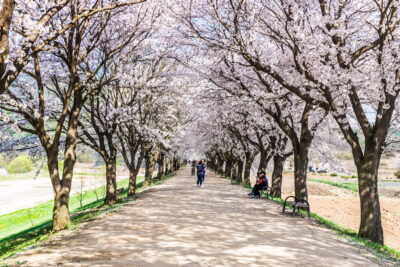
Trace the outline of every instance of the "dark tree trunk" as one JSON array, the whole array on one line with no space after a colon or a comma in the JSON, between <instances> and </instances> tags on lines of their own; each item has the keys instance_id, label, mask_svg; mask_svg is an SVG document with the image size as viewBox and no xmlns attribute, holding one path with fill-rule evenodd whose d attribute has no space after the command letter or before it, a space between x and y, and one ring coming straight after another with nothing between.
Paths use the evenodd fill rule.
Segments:
<instances>
[{"instance_id":1,"label":"dark tree trunk","mask_svg":"<svg viewBox=\"0 0 400 267\"><path fill-rule=\"evenodd\" d=\"M250 178L252 165L254 161L255 155L254 153L250 152L246 152L245 165L244 171L244 175L243 179L245 184L248 185L250 185Z\"/></svg>"},{"instance_id":2,"label":"dark tree trunk","mask_svg":"<svg viewBox=\"0 0 400 267\"><path fill-rule=\"evenodd\" d=\"M0 64L0 94L2 94L6 91L8 87L6 81L7 74L6 71L6 67L8 63L8 59L10 50L9 46L10 46L9 34L10 32L11 24L14 12L15 4L15 0L4 0L0 6Z\"/></svg>"},{"instance_id":3,"label":"dark tree trunk","mask_svg":"<svg viewBox=\"0 0 400 267\"><path fill-rule=\"evenodd\" d=\"M173 161L173 167L174 171L176 171L180 169L180 159L178 158L174 158Z\"/></svg>"},{"instance_id":4,"label":"dark tree trunk","mask_svg":"<svg viewBox=\"0 0 400 267\"><path fill-rule=\"evenodd\" d=\"M271 157L266 151L262 151L260 155L260 160L259 164L258 171L266 171L268 164L269 161Z\"/></svg>"},{"instance_id":5,"label":"dark tree trunk","mask_svg":"<svg viewBox=\"0 0 400 267\"><path fill-rule=\"evenodd\" d=\"M141 151L137 160L137 161L134 160L135 154L136 156L136 152L135 150L133 154L132 152L131 161L131 162L126 161L130 171L129 181L128 190L127 196L130 197L134 196L136 192L137 181L137 177L139 173L142 163L144 155L143 155L142 151Z\"/></svg>"},{"instance_id":6,"label":"dark tree trunk","mask_svg":"<svg viewBox=\"0 0 400 267\"><path fill-rule=\"evenodd\" d=\"M213 166L212 167L215 172L218 172L218 160L219 159L215 158L213 160L213 164L212 162Z\"/></svg>"},{"instance_id":7,"label":"dark tree trunk","mask_svg":"<svg viewBox=\"0 0 400 267\"><path fill-rule=\"evenodd\" d=\"M219 160L218 158L218 165L217 172L219 175L223 175L224 173L224 160L220 158Z\"/></svg>"},{"instance_id":8,"label":"dark tree trunk","mask_svg":"<svg viewBox=\"0 0 400 267\"><path fill-rule=\"evenodd\" d=\"M281 198L281 191L282 183L283 171L285 159L284 157L277 155L273 158L274 163L274 167L272 175L271 195L271 196L279 198Z\"/></svg>"},{"instance_id":9,"label":"dark tree trunk","mask_svg":"<svg viewBox=\"0 0 400 267\"><path fill-rule=\"evenodd\" d=\"M170 160L171 159L167 158L165 160L166 164L165 162L165 171L166 175L167 175L171 174L172 170L171 172L170 161Z\"/></svg>"},{"instance_id":10,"label":"dark tree trunk","mask_svg":"<svg viewBox=\"0 0 400 267\"><path fill-rule=\"evenodd\" d=\"M57 156L53 155L48 157L48 167L54 190L54 194L53 219L53 225L52 227L53 231L58 231L63 230L68 228L71 223L69 209L69 197L70 187L64 185L56 181L59 181L58 162Z\"/></svg>"},{"instance_id":11,"label":"dark tree trunk","mask_svg":"<svg viewBox=\"0 0 400 267\"><path fill-rule=\"evenodd\" d=\"M225 177L231 177L232 173L233 163L231 159L227 159L229 160L226 160L225 171Z\"/></svg>"},{"instance_id":12,"label":"dark tree trunk","mask_svg":"<svg viewBox=\"0 0 400 267\"><path fill-rule=\"evenodd\" d=\"M104 202L104 204L109 205L115 204L117 199L117 194L116 169L116 157L112 157L106 161L106 196Z\"/></svg>"},{"instance_id":13,"label":"dark tree trunk","mask_svg":"<svg viewBox=\"0 0 400 267\"><path fill-rule=\"evenodd\" d=\"M235 177L237 178L238 174L238 169L237 171L238 166L238 162L237 160L233 160L232 167L231 176L232 178Z\"/></svg>"},{"instance_id":14,"label":"dark tree trunk","mask_svg":"<svg viewBox=\"0 0 400 267\"><path fill-rule=\"evenodd\" d=\"M294 150L294 163L295 193L295 197L299 199L308 199L307 183L307 178L308 156L308 149L304 148L304 146L300 144L300 148L299 151Z\"/></svg>"},{"instance_id":15,"label":"dark tree trunk","mask_svg":"<svg viewBox=\"0 0 400 267\"><path fill-rule=\"evenodd\" d=\"M364 157L354 161L356 161L358 176L359 190L361 217L359 231L360 236L381 244L384 244L383 228L382 227L380 203L378 189L378 172L381 156L380 147L369 145L373 147L371 149L366 143L366 149L364 153Z\"/></svg>"},{"instance_id":16,"label":"dark tree trunk","mask_svg":"<svg viewBox=\"0 0 400 267\"><path fill-rule=\"evenodd\" d=\"M128 191L127 196L130 197L134 196L136 192L137 177L139 170L132 170L131 172L130 170L129 180Z\"/></svg>"},{"instance_id":17,"label":"dark tree trunk","mask_svg":"<svg viewBox=\"0 0 400 267\"><path fill-rule=\"evenodd\" d=\"M147 151L145 155L146 164L145 171L145 176L144 187L148 186L152 184L154 168L158 157L159 152L157 151L155 152Z\"/></svg>"},{"instance_id":18,"label":"dark tree trunk","mask_svg":"<svg viewBox=\"0 0 400 267\"><path fill-rule=\"evenodd\" d=\"M239 159L238 164L238 179L240 183L243 183L243 175L244 167L244 163L242 159Z\"/></svg>"},{"instance_id":19,"label":"dark tree trunk","mask_svg":"<svg viewBox=\"0 0 400 267\"><path fill-rule=\"evenodd\" d=\"M58 155L58 148L51 153L48 161L52 169L48 168L51 173L56 169L56 176L51 177L55 194L55 198L53 212L53 231L57 231L68 228L70 224L69 205L68 207L74 168L76 161L76 153L78 118L83 104L81 93L77 93L74 97L74 103L69 118L66 136L64 154L64 165L61 182L59 179L57 153Z\"/></svg>"},{"instance_id":20,"label":"dark tree trunk","mask_svg":"<svg viewBox=\"0 0 400 267\"><path fill-rule=\"evenodd\" d=\"M69 196L70 188L63 186L59 179L59 175L58 160L56 154L48 154L48 168L51 180L53 185L54 195L53 218L53 228L52 226L53 231L59 231L68 228L71 223L69 209Z\"/></svg>"},{"instance_id":21,"label":"dark tree trunk","mask_svg":"<svg viewBox=\"0 0 400 267\"><path fill-rule=\"evenodd\" d=\"M161 180L164 179L165 175L165 154L163 153L161 153L159 157L158 164L158 169L157 180Z\"/></svg>"}]
</instances>

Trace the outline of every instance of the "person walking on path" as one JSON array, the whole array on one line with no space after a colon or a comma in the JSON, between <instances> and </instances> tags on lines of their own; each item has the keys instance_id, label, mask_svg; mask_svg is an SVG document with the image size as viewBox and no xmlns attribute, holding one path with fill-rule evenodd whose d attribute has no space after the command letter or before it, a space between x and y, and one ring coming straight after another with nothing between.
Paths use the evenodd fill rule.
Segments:
<instances>
[{"instance_id":1,"label":"person walking on path","mask_svg":"<svg viewBox=\"0 0 400 267\"><path fill-rule=\"evenodd\" d=\"M197 186L200 187L201 187L204 181L205 177L206 167L203 160L200 160L199 164L196 166L197 172Z\"/></svg>"},{"instance_id":2,"label":"person walking on path","mask_svg":"<svg viewBox=\"0 0 400 267\"><path fill-rule=\"evenodd\" d=\"M193 177L196 173L196 161L192 161L191 167L192 165L191 173L192 171L192 175Z\"/></svg>"}]
</instances>

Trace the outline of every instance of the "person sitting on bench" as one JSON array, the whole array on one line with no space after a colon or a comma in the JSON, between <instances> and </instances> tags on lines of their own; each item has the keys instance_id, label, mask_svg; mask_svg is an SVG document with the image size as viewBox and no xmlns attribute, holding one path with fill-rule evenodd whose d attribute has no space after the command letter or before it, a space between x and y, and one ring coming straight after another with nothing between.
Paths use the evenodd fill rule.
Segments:
<instances>
[{"instance_id":1,"label":"person sitting on bench","mask_svg":"<svg viewBox=\"0 0 400 267\"><path fill-rule=\"evenodd\" d=\"M252 192L248 194L249 196L254 197L260 197L260 190L262 190L264 188L268 187L268 181L266 175L264 171L259 171L257 174L257 179L256 183L253 188Z\"/></svg>"}]
</instances>

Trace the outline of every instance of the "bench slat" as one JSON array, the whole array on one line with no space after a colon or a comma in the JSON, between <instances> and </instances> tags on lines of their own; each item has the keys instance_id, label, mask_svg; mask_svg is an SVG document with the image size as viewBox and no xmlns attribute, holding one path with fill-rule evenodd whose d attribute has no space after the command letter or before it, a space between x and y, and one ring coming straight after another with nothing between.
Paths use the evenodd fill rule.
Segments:
<instances>
[{"instance_id":1,"label":"bench slat","mask_svg":"<svg viewBox=\"0 0 400 267\"><path fill-rule=\"evenodd\" d=\"M306 208L309 206L307 204L303 203L300 203L296 204L296 207L302 207Z\"/></svg>"}]
</instances>

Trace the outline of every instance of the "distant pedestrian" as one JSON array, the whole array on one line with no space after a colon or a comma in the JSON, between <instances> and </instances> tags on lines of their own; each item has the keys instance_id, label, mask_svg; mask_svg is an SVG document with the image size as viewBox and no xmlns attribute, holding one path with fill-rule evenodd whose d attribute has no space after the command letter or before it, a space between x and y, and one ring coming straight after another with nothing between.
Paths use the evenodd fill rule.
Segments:
<instances>
[{"instance_id":1,"label":"distant pedestrian","mask_svg":"<svg viewBox=\"0 0 400 267\"><path fill-rule=\"evenodd\" d=\"M191 168L191 173L193 177L196 173L196 161L192 161Z\"/></svg>"},{"instance_id":2,"label":"distant pedestrian","mask_svg":"<svg viewBox=\"0 0 400 267\"><path fill-rule=\"evenodd\" d=\"M200 160L198 164L196 165L197 173L197 186L200 187L202 186L205 178L206 167L203 160Z\"/></svg>"}]
</instances>

